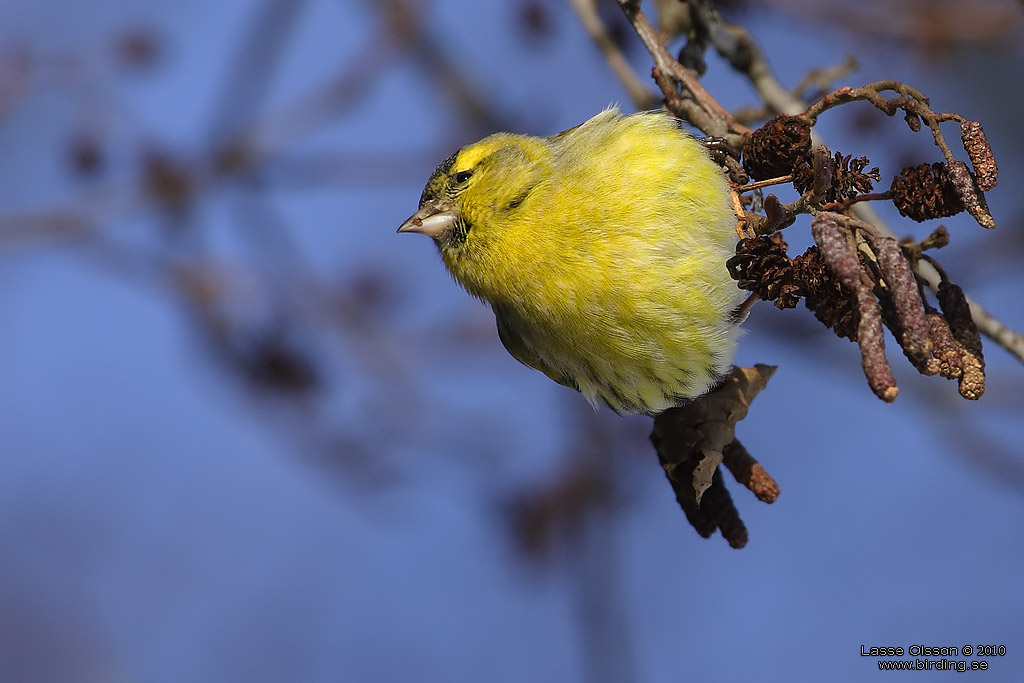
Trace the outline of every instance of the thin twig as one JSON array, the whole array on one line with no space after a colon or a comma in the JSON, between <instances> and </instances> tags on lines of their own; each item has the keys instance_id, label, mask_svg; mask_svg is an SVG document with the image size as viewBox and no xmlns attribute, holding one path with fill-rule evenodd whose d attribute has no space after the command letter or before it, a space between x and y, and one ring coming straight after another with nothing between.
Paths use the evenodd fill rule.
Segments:
<instances>
[{"instance_id":1,"label":"thin twig","mask_svg":"<svg viewBox=\"0 0 1024 683\"><path fill-rule=\"evenodd\" d=\"M770 186L792 182L794 176L789 175L752 182L741 186L737 186L737 190L741 192L751 191L757 189Z\"/></svg>"},{"instance_id":2,"label":"thin twig","mask_svg":"<svg viewBox=\"0 0 1024 683\"><path fill-rule=\"evenodd\" d=\"M875 82L858 88L843 87L827 94L807 108L804 115L812 121L829 109L853 101L866 101L890 116L901 110L918 117L928 125L936 144L947 161L952 163L957 161L943 135L939 124L948 121L964 122L964 118L958 114L934 112L929 105L929 100L919 90L899 81L887 80ZM898 93L899 97L887 98L881 93L885 91L892 91Z\"/></svg>"},{"instance_id":3,"label":"thin twig","mask_svg":"<svg viewBox=\"0 0 1024 683\"><path fill-rule=\"evenodd\" d=\"M792 88L793 95L801 99L806 92L813 90L823 93L833 88L833 83L840 79L850 75L856 71L859 65L855 56L849 55L842 64L835 65L830 67L813 69L805 75L797 85Z\"/></svg>"},{"instance_id":4,"label":"thin twig","mask_svg":"<svg viewBox=\"0 0 1024 683\"><path fill-rule=\"evenodd\" d=\"M642 11L638 0L617 0L624 13L650 54L661 73L672 77L693 99L708 116L710 120L706 124L708 128L702 126L696 121L691 121L709 135L725 137L728 132L739 133L750 132L745 127L735 123L730 115L707 91L701 84L694 73L680 64L668 51L659 34Z\"/></svg>"}]
</instances>

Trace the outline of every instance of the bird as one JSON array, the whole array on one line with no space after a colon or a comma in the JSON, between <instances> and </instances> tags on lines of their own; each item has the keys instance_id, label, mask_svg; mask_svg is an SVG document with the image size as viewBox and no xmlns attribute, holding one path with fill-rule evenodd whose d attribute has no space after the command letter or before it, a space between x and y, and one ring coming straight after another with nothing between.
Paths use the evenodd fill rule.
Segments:
<instances>
[{"instance_id":1,"label":"bird","mask_svg":"<svg viewBox=\"0 0 1024 683\"><path fill-rule=\"evenodd\" d=\"M516 360L581 393L596 408L602 403L617 412L654 415L689 402L719 385L731 367L740 333L740 306L746 294L730 276L725 262L735 253L737 220L728 179L701 142L682 129L680 121L662 110L625 114L613 105L574 128L546 137L500 132L463 147L436 166L422 193L417 211L399 227L398 233L420 233L432 237L448 271L467 292L491 305L501 343Z\"/></svg>"}]
</instances>

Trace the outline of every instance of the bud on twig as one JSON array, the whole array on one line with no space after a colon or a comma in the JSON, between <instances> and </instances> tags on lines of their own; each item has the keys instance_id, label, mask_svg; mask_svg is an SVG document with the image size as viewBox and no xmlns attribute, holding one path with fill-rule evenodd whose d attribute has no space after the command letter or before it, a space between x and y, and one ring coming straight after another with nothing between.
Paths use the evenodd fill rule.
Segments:
<instances>
[{"instance_id":1,"label":"bud on twig","mask_svg":"<svg viewBox=\"0 0 1024 683\"><path fill-rule=\"evenodd\" d=\"M966 165L962 161L954 160L946 164L950 180L963 205L981 226L989 229L997 227L995 222L988 210L984 197L975 185L974 179Z\"/></svg>"},{"instance_id":2,"label":"bud on twig","mask_svg":"<svg viewBox=\"0 0 1024 683\"><path fill-rule=\"evenodd\" d=\"M961 136L964 147L967 152L973 166L977 186L979 190L986 192L996 187L998 169L990 146L979 122L973 121L962 121L961 126Z\"/></svg>"},{"instance_id":3,"label":"bud on twig","mask_svg":"<svg viewBox=\"0 0 1024 683\"><path fill-rule=\"evenodd\" d=\"M861 351L863 369L871 389L878 397L887 402L894 401L898 393L898 388L885 355L881 308L870 287L862 278L859 258L847 239L847 232L842 229L835 214L821 213L812 222L812 235L821 249L822 256L846 289L852 292L855 297L859 316L857 334L857 341Z\"/></svg>"},{"instance_id":4,"label":"bud on twig","mask_svg":"<svg viewBox=\"0 0 1024 683\"><path fill-rule=\"evenodd\" d=\"M858 222L858 226L870 245L875 255L883 279L888 287L896 313L900 331L898 341L910 359L916 363L925 363L930 356L931 346L923 301L909 262L895 239L881 234L869 224Z\"/></svg>"}]
</instances>

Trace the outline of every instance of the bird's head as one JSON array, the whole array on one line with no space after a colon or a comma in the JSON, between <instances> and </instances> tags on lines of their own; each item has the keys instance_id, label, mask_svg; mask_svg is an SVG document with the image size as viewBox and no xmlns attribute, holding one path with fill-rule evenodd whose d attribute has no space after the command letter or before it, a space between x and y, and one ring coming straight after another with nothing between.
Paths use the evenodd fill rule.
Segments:
<instances>
[{"instance_id":1,"label":"bird's head","mask_svg":"<svg viewBox=\"0 0 1024 683\"><path fill-rule=\"evenodd\" d=\"M454 270L459 261L469 254L478 255L500 241L502 236L524 211L531 194L550 174L551 152L544 139L504 133L498 133L461 149L441 163L432 174L421 196L418 211L402 224L398 231L427 234L434 239L447 265Z\"/></svg>"}]
</instances>

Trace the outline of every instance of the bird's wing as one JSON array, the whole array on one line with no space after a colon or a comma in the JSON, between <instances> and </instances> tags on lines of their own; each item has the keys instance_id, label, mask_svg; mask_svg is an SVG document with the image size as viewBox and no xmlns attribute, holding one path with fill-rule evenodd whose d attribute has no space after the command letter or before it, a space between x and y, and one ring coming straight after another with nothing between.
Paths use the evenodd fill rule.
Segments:
<instances>
[{"instance_id":1,"label":"bird's wing","mask_svg":"<svg viewBox=\"0 0 1024 683\"><path fill-rule=\"evenodd\" d=\"M501 341L506 349L516 360L525 365L540 371L556 382L570 388L578 391L579 387L575 379L560 370L552 367L525 342L510 320L511 316L500 307L494 307L498 334Z\"/></svg>"}]
</instances>

